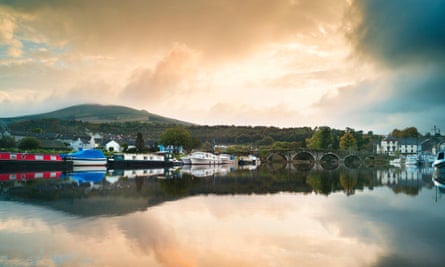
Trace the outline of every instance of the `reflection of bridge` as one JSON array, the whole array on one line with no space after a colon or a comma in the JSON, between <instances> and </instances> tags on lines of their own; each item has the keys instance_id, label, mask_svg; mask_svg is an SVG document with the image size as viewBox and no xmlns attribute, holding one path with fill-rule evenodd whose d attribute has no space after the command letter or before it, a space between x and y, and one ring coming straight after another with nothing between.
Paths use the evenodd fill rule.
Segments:
<instances>
[{"instance_id":1,"label":"reflection of bridge","mask_svg":"<svg viewBox=\"0 0 445 267\"><path fill-rule=\"evenodd\" d=\"M333 151L313 150L303 149L298 151L269 151L264 159L264 160L268 162L273 161L282 161L313 164L317 161L323 165L330 165L334 166L342 162L347 166L360 166L362 162L373 154L362 152L358 152L352 153L348 151Z\"/></svg>"}]
</instances>

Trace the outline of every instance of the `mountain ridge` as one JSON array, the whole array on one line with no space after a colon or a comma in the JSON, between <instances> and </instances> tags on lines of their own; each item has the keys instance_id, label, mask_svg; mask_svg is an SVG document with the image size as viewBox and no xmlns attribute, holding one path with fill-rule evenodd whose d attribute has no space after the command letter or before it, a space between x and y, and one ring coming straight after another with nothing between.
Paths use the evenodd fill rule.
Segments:
<instances>
[{"instance_id":1,"label":"mountain ridge","mask_svg":"<svg viewBox=\"0 0 445 267\"><path fill-rule=\"evenodd\" d=\"M51 119L69 120L82 121L96 123L121 122L134 122L136 121L145 122L187 125L193 125L195 124L151 113L143 109L141 110L119 105L84 104L80 104L59 109L49 112L30 115L2 118L0 120L8 124L11 123L30 120Z\"/></svg>"}]
</instances>

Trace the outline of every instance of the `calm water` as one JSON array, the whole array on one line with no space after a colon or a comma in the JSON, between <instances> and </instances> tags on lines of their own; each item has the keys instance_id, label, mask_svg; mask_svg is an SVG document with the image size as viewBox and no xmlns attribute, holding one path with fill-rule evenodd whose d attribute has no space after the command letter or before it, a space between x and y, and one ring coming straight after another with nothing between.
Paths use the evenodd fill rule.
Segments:
<instances>
[{"instance_id":1,"label":"calm water","mask_svg":"<svg viewBox=\"0 0 445 267\"><path fill-rule=\"evenodd\" d=\"M19 181L23 175L12 176L15 180L1 182L0 205L0 266L139 266L186 267L277 266L443 266L445 261L445 199L439 187L432 182L432 176L437 174L431 169L372 168L324 170L317 166L309 170L278 164L243 170L231 168L207 169L115 171L78 172L67 174L54 173L52 179L39 178Z\"/></svg>"}]
</instances>

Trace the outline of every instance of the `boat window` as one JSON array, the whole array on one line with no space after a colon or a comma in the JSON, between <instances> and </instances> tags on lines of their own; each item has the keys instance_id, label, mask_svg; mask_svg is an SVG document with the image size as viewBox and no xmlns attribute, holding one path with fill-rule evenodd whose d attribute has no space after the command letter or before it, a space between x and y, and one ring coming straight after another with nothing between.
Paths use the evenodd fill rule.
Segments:
<instances>
[{"instance_id":1,"label":"boat window","mask_svg":"<svg viewBox=\"0 0 445 267\"><path fill-rule=\"evenodd\" d=\"M57 160L57 157L53 155L51 156L51 160Z\"/></svg>"},{"instance_id":2,"label":"boat window","mask_svg":"<svg viewBox=\"0 0 445 267\"><path fill-rule=\"evenodd\" d=\"M12 159L16 159L17 157L17 155L15 154L11 154L10 157Z\"/></svg>"},{"instance_id":3,"label":"boat window","mask_svg":"<svg viewBox=\"0 0 445 267\"><path fill-rule=\"evenodd\" d=\"M132 159L135 160L136 160L136 156L132 156Z\"/></svg>"},{"instance_id":4,"label":"boat window","mask_svg":"<svg viewBox=\"0 0 445 267\"><path fill-rule=\"evenodd\" d=\"M25 155L23 153L21 156L22 159L25 159Z\"/></svg>"},{"instance_id":5,"label":"boat window","mask_svg":"<svg viewBox=\"0 0 445 267\"><path fill-rule=\"evenodd\" d=\"M444 159L444 155L445 153L441 152L440 154L439 152L438 158L439 160Z\"/></svg>"},{"instance_id":6,"label":"boat window","mask_svg":"<svg viewBox=\"0 0 445 267\"><path fill-rule=\"evenodd\" d=\"M41 155L36 155L35 158L37 160L43 160L43 156Z\"/></svg>"},{"instance_id":7,"label":"boat window","mask_svg":"<svg viewBox=\"0 0 445 267\"><path fill-rule=\"evenodd\" d=\"M147 160L147 156L144 156L144 160Z\"/></svg>"}]
</instances>

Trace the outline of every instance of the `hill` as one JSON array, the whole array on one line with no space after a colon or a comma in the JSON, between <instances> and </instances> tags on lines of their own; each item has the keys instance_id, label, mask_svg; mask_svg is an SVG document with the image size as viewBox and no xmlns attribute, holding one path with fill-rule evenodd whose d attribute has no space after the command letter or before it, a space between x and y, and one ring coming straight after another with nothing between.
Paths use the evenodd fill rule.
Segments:
<instances>
[{"instance_id":1,"label":"hill","mask_svg":"<svg viewBox=\"0 0 445 267\"><path fill-rule=\"evenodd\" d=\"M173 119L150 113L145 110L138 110L124 106L112 105L86 104L81 105L77 105L54 111L40 114L16 117L8 118L0 118L0 124L2 123L7 124L33 120L53 119L75 121L79 121L95 123L122 122L143 122L163 124L174 124L188 126L194 125L191 123Z\"/></svg>"}]
</instances>

